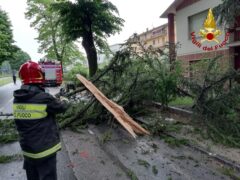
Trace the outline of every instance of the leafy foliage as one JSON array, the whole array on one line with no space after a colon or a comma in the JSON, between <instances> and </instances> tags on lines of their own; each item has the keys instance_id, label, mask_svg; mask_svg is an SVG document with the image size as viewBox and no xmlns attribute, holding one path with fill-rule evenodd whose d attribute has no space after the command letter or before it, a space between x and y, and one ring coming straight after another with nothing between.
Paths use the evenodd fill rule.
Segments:
<instances>
[{"instance_id":1,"label":"leafy foliage","mask_svg":"<svg viewBox=\"0 0 240 180\"><path fill-rule=\"evenodd\" d=\"M123 24L123 20L114 14L119 12L116 7L110 2L105 0L77 0L77 2L75 3L68 1L61 2L55 3L54 8L56 10L60 13L61 17L60 20L63 25L63 30L64 32L70 40L75 40L81 37L82 39L82 44L86 52L89 65L89 75L92 76L96 73L97 69L97 61L96 46L100 48L104 48L104 49L108 48L105 38L120 31Z\"/></svg>"},{"instance_id":2,"label":"leafy foliage","mask_svg":"<svg viewBox=\"0 0 240 180\"><path fill-rule=\"evenodd\" d=\"M38 42L40 43L39 52L46 53L46 58L51 59L56 59L59 61L69 61L75 59L83 59L82 55L79 51L77 45L71 41L67 41L67 37L65 35L62 30L62 25L60 22L60 16L56 12L51 9L51 5L56 1L52 0L28 0L27 3L28 7L25 15L27 19L32 20L31 25L33 27L37 30L39 34L37 38Z\"/></svg>"},{"instance_id":3,"label":"leafy foliage","mask_svg":"<svg viewBox=\"0 0 240 180\"><path fill-rule=\"evenodd\" d=\"M80 84L79 80L76 78L76 74L80 74L84 76L84 77L88 77L88 73L87 68L86 68L82 65L80 63L76 63L72 69L66 73L65 78L64 76L64 80L69 81L73 81L75 85L76 85Z\"/></svg>"},{"instance_id":4,"label":"leafy foliage","mask_svg":"<svg viewBox=\"0 0 240 180\"><path fill-rule=\"evenodd\" d=\"M0 143L8 143L13 142L18 140L18 134L16 129L15 124L13 119L7 119L5 120L1 120L0 123Z\"/></svg>"},{"instance_id":5,"label":"leafy foliage","mask_svg":"<svg viewBox=\"0 0 240 180\"><path fill-rule=\"evenodd\" d=\"M154 164L152 167L152 171L154 175L157 175L158 174L158 170Z\"/></svg>"},{"instance_id":6,"label":"leafy foliage","mask_svg":"<svg viewBox=\"0 0 240 180\"><path fill-rule=\"evenodd\" d=\"M15 51L13 55L13 59L10 62L12 70L13 69L14 69L18 70L22 64L26 62L26 61L31 59L31 58L28 53L27 53L23 51L18 47L14 45L14 47Z\"/></svg>"},{"instance_id":7,"label":"leafy foliage","mask_svg":"<svg viewBox=\"0 0 240 180\"><path fill-rule=\"evenodd\" d=\"M189 142L188 140L183 138L177 139L177 138L165 135L164 135L159 136L165 140L163 141L169 145L169 146L174 147L179 147L183 145L187 145Z\"/></svg>"},{"instance_id":8,"label":"leafy foliage","mask_svg":"<svg viewBox=\"0 0 240 180\"><path fill-rule=\"evenodd\" d=\"M218 6L214 8L214 14L215 14L217 18L218 16L220 20L220 24L225 23L226 23L231 26L236 22L236 17L240 16L240 1L238 0L222 0L222 3L218 5Z\"/></svg>"},{"instance_id":9,"label":"leafy foliage","mask_svg":"<svg viewBox=\"0 0 240 180\"><path fill-rule=\"evenodd\" d=\"M235 80L239 79L240 75L239 72L232 69L222 70L219 60L220 57L218 57L209 60L205 60L206 68L202 75L202 79L197 81L195 80L184 80L182 84L185 84L185 89L188 89L190 94L194 97L194 109L198 114L202 116L203 120L203 125L207 126L209 136L214 140L221 143L240 147L240 135L239 137L240 127L239 112L238 108L240 104L240 86Z\"/></svg>"},{"instance_id":10,"label":"leafy foliage","mask_svg":"<svg viewBox=\"0 0 240 180\"><path fill-rule=\"evenodd\" d=\"M155 100L161 102L166 106L175 96L177 85L176 85L179 72L176 67L173 71L168 62L168 56L163 56L165 55L162 51L149 49L145 51L140 55L134 51L130 45L126 45L123 49L114 56L109 65L104 68L99 70L97 74L92 78L92 82L109 98L118 104L123 106L126 111L133 116L137 116L145 111L142 102ZM73 116L70 121L75 122L72 124L82 123L82 119L89 119L89 114L95 123L108 119L112 119L112 117L98 101L95 101L83 114L78 114L83 111L75 112L76 116ZM92 94L87 93L81 93L83 101L88 104L91 103ZM172 88L171 90L167 91L167 88ZM85 88L81 88L79 89L85 90ZM166 97L161 93L165 93ZM86 104L82 109L86 108Z\"/></svg>"},{"instance_id":11,"label":"leafy foliage","mask_svg":"<svg viewBox=\"0 0 240 180\"><path fill-rule=\"evenodd\" d=\"M151 132L151 134L155 135L159 135L165 133L176 132L180 131L181 127L182 126L177 123L170 123L165 120L164 119L164 118L159 119L155 117L154 119L153 117L154 121L151 121L147 126L147 127Z\"/></svg>"},{"instance_id":12,"label":"leafy foliage","mask_svg":"<svg viewBox=\"0 0 240 180\"><path fill-rule=\"evenodd\" d=\"M12 155L0 155L0 164L4 163L8 163L12 161L21 160L23 160L23 158L21 154L16 154Z\"/></svg>"},{"instance_id":13,"label":"leafy foliage","mask_svg":"<svg viewBox=\"0 0 240 180\"><path fill-rule=\"evenodd\" d=\"M1 9L0 10L0 65L3 61L10 60L13 56L13 47L12 43L14 42L13 37L11 26L12 26L8 16L6 12Z\"/></svg>"},{"instance_id":14,"label":"leafy foliage","mask_svg":"<svg viewBox=\"0 0 240 180\"><path fill-rule=\"evenodd\" d=\"M150 49L145 51L144 53L140 55L132 50L130 46L124 50L118 53L113 60L112 64L109 65L111 68L106 75L102 77L100 83L103 85L99 87L116 101L121 104L125 106L131 106L135 104L139 104L144 100L154 100L159 101L165 105L167 105L170 100L175 96L176 90L176 84L179 71L171 71L170 65L168 62L168 56L164 59L160 58L165 54L161 51L155 50ZM108 69L109 67L105 68Z\"/></svg>"},{"instance_id":15,"label":"leafy foliage","mask_svg":"<svg viewBox=\"0 0 240 180\"><path fill-rule=\"evenodd\" d=\"M146 160L138 159L138 164L142 166L143 166L148 169L150 166L150 165Z\"/></svg>"},{"instance_id":16,"label":"leafy foliage","mask_svg":"<svg viewBox=\"0 0 240 180\"><path fill-rule=\"evenodd\" d=\"M138 180L138 178L134 172L130 169L128 169L127 173L128 177L132 180Z\"/></svg>"},{"instance_id":17,"label":"leafy foliage","mask_svg":"<svg viewBox=\"0 0 240 180\"><path fill-rule=\"evenodd\" d=\"M25 62L25 60L30 59L30 57L27 53L22 51L18 46L14 45L13 46L14 39L13 41L13 36L11 26L12 26L10 21L6 12L0 9L0 45L1 43L0 50L0 64L5 61L8 61L10 64L12 69L18 69L23 62Z\"/></svg>"},{"instance_id":18,"label":"leafy foliage","mask_svg":"<svg viewBox=\"0 0 240 180\"><path fill-rule=\"evenodd\" d=\"M100 141L103 145L104 144L106 143L112 139L112 132L111 131L107 131L101 136Z\"/></svg>"},{"instance_id":19,"label":"leafy foliage","mask_svg":"<svg viewBox=\"0 0 240 180\"><path fill-rule=\"evenodd\" d=\"M236 170L232 168L221 167L223 168L219 169L220 171L221 172L225 175L232 179L239 180L240 180L240 177L238 176L237 175Z\"/></svg>"},{"instance_id":20,"label":"leafy foliage","mask_svg":"<svg viewBox=\"0 0 240 180\"><path fill-rule=\"evenodd\" d=\"M171 71L171 69L170 64L169 64L165 62L163 63L159 63L157 67L155 68L159 69L152 72L154 73L155 71L156 73L155 77L157 81L155 81L156 83L156 100L160 101L161 102L163 107L164 107L168 106L169 102L174 101L172 100L176 99L177 93L177 84L181 73L179 64L175 63L171 64L171 66L175 66L175 70L173 71ZM157 62L159 61L154 61Z\"/></svg>"}]
</instances>

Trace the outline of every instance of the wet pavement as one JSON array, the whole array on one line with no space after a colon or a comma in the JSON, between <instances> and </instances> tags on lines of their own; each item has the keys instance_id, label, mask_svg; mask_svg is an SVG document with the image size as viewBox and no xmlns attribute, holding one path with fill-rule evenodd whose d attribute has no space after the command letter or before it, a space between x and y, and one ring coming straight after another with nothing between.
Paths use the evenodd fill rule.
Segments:
<instances>
[{"instance_id":1,"label":"wet pavement","mask_svg":"<svg viewBox=\"0 0 240 180\"><path fill-rule=\"evenodd\" d=\"M100 146L97 138L90 132L84 129L81 134L70 131L63 131L62 134L63 142L65 143L67 151L71 161L70 165L73 169L74 173L78 180L123 180L130 179L126 175L126 173L121 169L116 161L112 160L110 156L108 156Z\"/></svg>"},{"instance_id":2,"label":"wet pavement","mask_svg":"<svg viewBox=\"0 0 240 180\"><path fill-rule=\"evenodd\" d=\"M135 140L128 135L126 131L121 128L113 129L105 125L98 126L90 125L88 129L80 130L80 133L73 132L69 130L65 130L61 132L62 140L64 146L62 151L58 153L58 174L59 180L108 180L119 180L134 179L134 175L140 180L166 180L170 179L175 180L196 180L200 179L209 180L217 180L232 179L222 174L223 170L228 168L222 164L213 160L204 154L183 145L180 147L172 147L167 144L159 137L151 137L145 136L139 137ZM22 168L22 160L20 160L4 164L0 164L0 180L26 180L25 173ZM11 143L13 144L0 145L0 154L20 154L20 149L18 143ZM104 136L105 138L108 133L110 138L103 143Z\"/></svg>"},{"instance_id":3,"label":"wet pavement","mask_svg":"<svg viewBox=\"0 0 240 180\"><path fill-rule=\"evenodd\" d=\"M22 167L23 167L23 159L18 159L20 160L13 161L8 163L0 164L0 180L26 180L26 176L25 172ZM70 165L70 161L65 146L63 145L61 150L57 155L57 169L58 179L61 180L76 180L74 174ZM8 155L21 154L21 150L18 142L17 142L9 144L1 145L0 146L0 155Z\"/></svg>"},{"instance_id":4,"label":"wet pavement","mask_svg":"<svg viewBox=\"0 0 240 180\"><path fill-rule=\"evenodd\" d=\"M215 161L207 155L200 152L194 150L188 147L183 145L180 147L171 147L166 143L159 137L151 137L145 136L139 137L135 140L128 135L126 131L121 128L116 129L112 129L108 127L104 126L94 126L90 129L100 138L105 133L107 132L111 134L111 140L105 143L102 147L106 153L119 162L121 166L125 168L125 171L132 171L137 176L139 180L165 180L169 179L178 180L196 180L200 179L209 180L230 179L230 178L222 174L222 170L227 169L224 165L220 163Z\"/></svg>"},{"instance_id":5,"label":"wet pavement","mask_svg":"<svg viewBox=\"0 0 240 180\"><path fill-rule=\"evenodd\" d=\"M10 83L6 85L0 87L0 114L1 112L5 114L6 113L12 113L13 96L13 91L15 91L15 90L20 88L21 84L22 83L18 80L15 86L13 83Z\"/></svg>"}]
</instances>

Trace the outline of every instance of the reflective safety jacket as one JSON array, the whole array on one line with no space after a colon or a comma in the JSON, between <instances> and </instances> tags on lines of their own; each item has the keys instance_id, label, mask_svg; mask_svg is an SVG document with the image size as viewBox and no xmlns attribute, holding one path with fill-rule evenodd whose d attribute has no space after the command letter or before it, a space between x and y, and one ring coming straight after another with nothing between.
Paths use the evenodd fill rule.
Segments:
<instances>
[{"instance_id":1,"label":"reflective safety jacket","mask_svg":"<svg viewBox=\"0 0 240 180\"><path fill-rule=\"evenodd\" d=\"M23 85L19 90L14 91L14 98L13 109L15 122L19 133L20 139L20 145L22 149L24 156L31 159L39 159L47 157L57 152L61 147L58 128L55 119L55 114L65 112L68 105L58 100L48 93L45 93L44 89L36 85Z\"/></svg>"}]
</instances>

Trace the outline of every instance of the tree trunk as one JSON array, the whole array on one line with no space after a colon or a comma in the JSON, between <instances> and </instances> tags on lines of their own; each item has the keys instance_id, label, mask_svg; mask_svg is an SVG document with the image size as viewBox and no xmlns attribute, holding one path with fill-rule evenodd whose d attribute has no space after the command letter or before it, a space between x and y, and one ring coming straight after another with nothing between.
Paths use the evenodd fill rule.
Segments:
<instances>
[{"instance_id":1,"label":"tree trunk","mask_svg":"<svg viewBox=\"0 0 240 180\"><path fill-rule=\"evenodd\" d=\"M89 74L91 78L96 72L98 68L97 59L97 54L93 39L92 33L90 32L86 33L85 32L85 36L84 34L82 44L86 52L88 61L89 69Z\"/></svg>"}]
</instances>

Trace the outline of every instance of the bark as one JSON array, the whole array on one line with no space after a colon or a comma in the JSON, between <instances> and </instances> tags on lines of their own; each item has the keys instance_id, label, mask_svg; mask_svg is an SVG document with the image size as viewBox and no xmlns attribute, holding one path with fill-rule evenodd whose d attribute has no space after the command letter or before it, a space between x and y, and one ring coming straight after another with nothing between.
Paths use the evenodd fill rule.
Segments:
<instances>
[{"instance_id":1,"label":"bark","mask_svg":"<svg viewBox=\"0 0 240 180\"><path fill-rule=\"evenodd\" d=\"M82 44L86 52L88 61L89 69L89 74L91 78L96 72L98 68L97 59L97 54L93 39L92 32L88 32L84 34Z\"/></svg>"}]
</instances>

